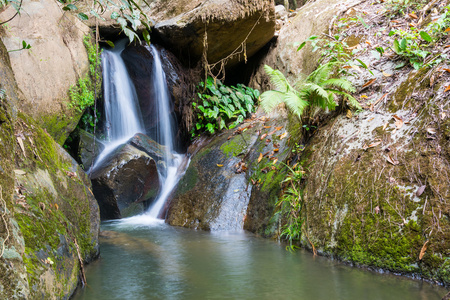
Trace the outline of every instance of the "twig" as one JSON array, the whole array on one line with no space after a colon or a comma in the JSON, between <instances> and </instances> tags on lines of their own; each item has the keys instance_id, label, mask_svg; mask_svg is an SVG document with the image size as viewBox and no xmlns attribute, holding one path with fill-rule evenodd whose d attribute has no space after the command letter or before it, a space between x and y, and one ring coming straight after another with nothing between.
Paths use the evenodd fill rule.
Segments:
<instances>
[{"instance_id":1,"label":"twig","mask_svg":"<svg viewBox=\"0 0 450 300\"><path fill-rule=\"evenodd\" d=\"M19 6L16 10L16 12L11 18L6 21L0 23L0 25L2 25L6 23L7 23L13 19L18 15L22 5L23 0L21 0Z\"/></svg>"},{"instance_id":2,"label":"twig","mask_svg":"<svg viewBox=\"0 0 450 300\"><path fill-rule=\"evenodd\" d=\"M3 198L2 195L2 186L0 186L0 198L1 204L3 207L3 211L1 215L1 218L5 225L5 228L7 232L7 235L5 239L3 240L2 245L2 249L0 254L0 258L3 257L5 246L6 243L10 236L8 225L5 218L6 212L6 203Z\"/></svg>"},{"instance_id":3,"label":"twig","mask_svg":"<svg viewBox=\"0 0 450 300\"><path fill-rule=\"evenodd\" d=\"M77 242L76 238L74 238L74 242L76 247L78 257L80 264L81 278L83 286L85 286L87 282L86 283L86 278L84 270L84 266L83 259L82 259L78 243Z\"/></svg>"}]
</instances>

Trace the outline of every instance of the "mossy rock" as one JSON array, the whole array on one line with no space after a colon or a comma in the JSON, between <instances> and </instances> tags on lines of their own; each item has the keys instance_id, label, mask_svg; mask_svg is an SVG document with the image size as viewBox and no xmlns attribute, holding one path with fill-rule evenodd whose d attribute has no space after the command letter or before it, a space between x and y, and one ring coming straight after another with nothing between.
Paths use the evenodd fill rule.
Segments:
<instances>
[{"instance_id":1,"label":"mossy rock","mask_svg":"<svg viewBox=\"0 0 450 300\"><path fill-rule=\"evenodd\" d=\"M285 174L281 162L285 161L290 151L287 145L289 137L285 126L287 122L287 118L273 119L259 116L249 120L242 124L239 128L226 131L202 142L197 141L201 145L196 145L197 149L189 148L194 154L188 169L179 183L168 209L167 220L169 224L207 230L236 229L245 229L263 234L274 212L274 207L281 188L280 182L284 179Z\"/></svg>"},{"instance_id":2,"label":"mossy rock","mask_svg":"<svg viewBox=\"0 0 450 300\"><path fill-rule=\"evenodd\" d=\"M337 117L321 128L311 141L303 154L310 156L306 160L310 167L308 180L305 191L306 219L306 231L310 240L304 239L303 244L308 247L313 244L320 253L338 258L355 264L428 279L448 285L450 281L446 268L450 255L450 200L448 175L450 171L449 141L446 131L450 116L440 113L439 107L448 101L439 83L431 90L428 84L415 86L416 95L412 93L411 82L421 82L426 72L420 70L402 78L394 85L392 97L388 105L375 113L368 110L359 114L357 118ZM399 128L394 115L398 118L411 119Z\"/></svg>"},{"instance_id":3,"label":"mossy rock","mask_svg":"<svg viewBox=\"0 0 450 300\"><path fill-rule=\"evenodd\" d=\"M19 146L15 150L15 189L13 206L14 216L24 240L25 244L25 253L22 258L26 266L31 298L44 298L53 299L70 297L77 285L80 267L79 254L85 263L90 261L98 255L99 209L91 190L90 180L74 160L43 130L29 117L19 111L15 126L15 133Z\"/></svg>"}]
</instances>

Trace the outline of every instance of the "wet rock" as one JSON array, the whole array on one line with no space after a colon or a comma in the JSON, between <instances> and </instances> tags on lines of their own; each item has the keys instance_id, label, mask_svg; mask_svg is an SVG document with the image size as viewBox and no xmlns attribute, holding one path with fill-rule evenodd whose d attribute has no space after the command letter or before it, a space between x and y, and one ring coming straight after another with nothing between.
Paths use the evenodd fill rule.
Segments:
<instances>
[{"instance_id":1,"label":"wet rock","mask_svg":"<svg viewBox=\"0 0 450 300\"><path fill-rule=\"evenodd\" d=\"M100 206L100 214L102 220L122 218L143 212L148 205L157 195L159 191L159 177L156 162L150 155L130 145L126 144L118 148L111 154L107 157L108 165L94 171L91 176L94 194Z\"/></svg>"},{"instance_id":2,"label":"wet rock","mask_svg":"<svg viewBox=\"0 0 450 300\"><path fill-rule=\"evenodd\" d=\"M78 130L80 140L79 141L79 145L78 150L81 162L85 169L89 169L91 167L93 160L104 148L104 144L98 139L94 139L94 135L81 129Z\"/></svg>"},{"instance_id":3,"label":"wet rock","mask_svg":"<svg viewBox=\"0 0 450 300\"><path fill-rule=\"evenodd\" d=\"M281 125L278 131L275 126L275 119L271 120L261 116L248 120L237 129L229 130L209 140L202 142L195 151L190 148L195 153L185 174L177 186L174 197L170 202L166 220L169 224L174 225L207 230L239 230L245 227L255 232L263 232L268 223L271 216L271 211L262 212L261 206L267 207L268 202L273 210L280 187L280 181L283 167L282 163L290 152L286 144L288 137L279 138L287 130ZM258 162L259 156L264 154L263 158ZM261 138L265 133L266 137Z\"/></svg>"}]
</instances>

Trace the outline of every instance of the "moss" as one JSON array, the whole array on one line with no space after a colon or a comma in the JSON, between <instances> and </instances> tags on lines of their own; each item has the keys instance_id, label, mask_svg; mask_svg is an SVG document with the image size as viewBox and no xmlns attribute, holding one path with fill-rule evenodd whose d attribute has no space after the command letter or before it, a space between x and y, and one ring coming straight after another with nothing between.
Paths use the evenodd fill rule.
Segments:
<instances>
[{"instance_id":1,"label":"moss","mask_svg":"<svg viewBox=\"0 0 450 300\"><path fill-rule=\"evenodd\" d=\"M220 149L227 157L228 158L232 156L238 157L237 156L241 154L242 154L247 147L247 146L245 138L249 136L244 133L231 139L223 144L220 148Z\"/></svg>"},{"instance_id":2,"label":"moss","mask_svg":"<svg viewBox=\"0 0 450 300\"><path fill-rule=\"evenodd\" d=\"M23 113L18 113L19 118L16 128L18 132L22 132L27 138L22 141L24 147L15 150L16 166L27 173L17 177L17 184L23 187L20 194L25 196L25 200L20 200L14 209L15 217L25 242L25 254L24 261L27 266L28 280L31 289L32 297L41 298L45 293L50 297L56 294L68 296L76 285L79 268L76 242L78 243L82 258L89 259L97 253L96 231L92 232L91 218L97 208L92 206L93 197L87 185L89 181L72 160L34 121Z\"/></svg>"},{"instance_id":3,"label":"moss","mask_svg":"<svg viewBox=\"0 0 450 300\"><path fill-rule=\"evenodd\" d=\"M187 170L185 174L180 182L176 191L176 195L182 195L193 189L197 184L198 180L198 173L197 168L191 165Z\"/></svg>"}]
</instances>

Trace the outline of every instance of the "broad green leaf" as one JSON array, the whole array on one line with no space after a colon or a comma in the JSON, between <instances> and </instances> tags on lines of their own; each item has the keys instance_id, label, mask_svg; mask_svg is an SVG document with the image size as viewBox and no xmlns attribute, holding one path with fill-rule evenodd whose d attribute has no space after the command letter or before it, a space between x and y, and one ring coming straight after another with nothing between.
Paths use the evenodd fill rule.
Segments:
<instances>
[{"instance_id":1,"label":"broad green leaf","mask_svg":"<svg viewBox=\"0 0 450 300\"><path fill-rule=\"evenodd\" d=\"M143 37L146 42L146 43L150 45L150 35L147 29L144 29L142 32Z\"/></svg>"},{"instance_id":2,"label":"broad green leaf","mask_svg":"<svg viewBox=\"0 0 450 300\"><path fill-rule=\"evenodd\" d=\"M400 42L400 49L403 51L405 51L407 47L407 41L404 37Z\"/></svg>"},{"instance_id":3,"label":"broad green leaf","mask_svg":"<svg viewBox=\"0 0 450 300\"><path fill-rule=\"evenodd\" d=\"M426 32L424 31L422 31L419 33L422 38L423 39L428 42L432 42L433 40L430 35Z\"/></svg>"},{"instance_id":4,"label":"broad green leaf","mask_svg":"<svg viewBox=\"0 0 450 300\"><path fill-rule=\"evenodd\" d=\"M89 19L89 18L86 14L82 13L78 13L78 15L77 15L80 20L85 21Z\"/></svg>"},{"instance_id":5,"label":"broad green leaf","mask_svg":"<svg viewBox=\"0 0 450 300\"><path fill-rule=\"evenodd\" d=\"M67 5L62 8L64 11L77 10L77 7L73 4L69 4Z\"/></svg>"},{"instance_id":6,"label":"broad green leaf","mask_svg":"<svg viewBox=\"0 0 450 300\"><path fill-rule=\"evenodd\" d=\"M393 43L393 50L398 54L402 53L401 52L400 45L397 39L395 39Z\"/></svg>"}]
</instances>

